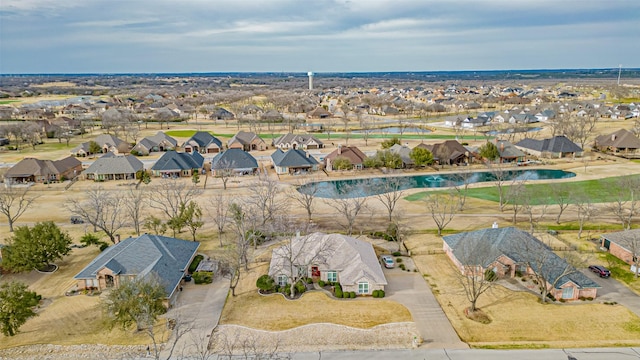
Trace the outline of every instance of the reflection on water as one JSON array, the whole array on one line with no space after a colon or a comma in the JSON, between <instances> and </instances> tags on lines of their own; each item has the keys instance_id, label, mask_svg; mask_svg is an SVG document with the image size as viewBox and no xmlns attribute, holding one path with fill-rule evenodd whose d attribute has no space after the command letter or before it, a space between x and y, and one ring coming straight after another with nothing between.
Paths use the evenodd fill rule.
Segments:
<instances>
[{"instance_id":1,"label":"reflection on water","mask_svg":"<svg viewBox=\"0 0 640 360\"><path fill-rule=\"evenodd\" d=\"M465 181L469 183L488 182L497 180L494 173L487 171L481 172L467 172L444 174L436 174L413 176L385 177L379 177L367 179L356 179L316 182L303 185L297 189L303 193L310 193L317 189L316 196L323 198L344 198L370 196L392 191L396 189L403 190L417 188L436 188L463 185ZM504 175L505 180L536 180L561 179L575 177L575 173L559 170L539 169L537 170L505 170Z\"/></svg>"}]
</instances>

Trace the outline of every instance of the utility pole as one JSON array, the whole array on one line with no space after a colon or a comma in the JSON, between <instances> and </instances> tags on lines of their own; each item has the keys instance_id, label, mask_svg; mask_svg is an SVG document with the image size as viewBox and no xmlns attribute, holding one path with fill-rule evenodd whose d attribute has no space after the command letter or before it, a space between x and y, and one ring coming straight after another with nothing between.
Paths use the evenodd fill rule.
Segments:
<instances>
[{"instance_id":1,"label":"utility pole","mask_svg":"<svg viewBox=\"0 0 640 360\"><path fill-rule=\"evenodd\" d=\"M622 66L620 63L619 68L619 70L617 82L617 85L620 86L621 69L621 67Z\"/></svg>"}]
</instances>

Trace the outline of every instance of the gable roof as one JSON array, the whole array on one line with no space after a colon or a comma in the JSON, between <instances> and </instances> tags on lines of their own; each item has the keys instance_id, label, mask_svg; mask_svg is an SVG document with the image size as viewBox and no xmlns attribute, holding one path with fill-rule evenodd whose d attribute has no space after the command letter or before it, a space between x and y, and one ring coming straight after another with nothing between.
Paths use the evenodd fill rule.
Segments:
<instances>
[{"instance_id":1,"label":"gable roof","mask_svg":"<svg viewBox=\"0 0 640 360\"><path fill-rule=\"evenodd\" d=\"M630 230L626 230L618 232L608 233L601 235L601 237L610 241L618 245L633 254L633 246L629 246L634 243L632 242L640 237L640 229L632 229ZM640 251L640 248L635 250Z\"/></svg>"},{"instance_id":2,"label":"gable roof","mask_svg":"<svg viewBox=\"0 0 640 360\"><path fill-rule=\"evenodd\" d=\"M155 145L157 145L164 141L169 143L174 146L177 146L177 140L161 131L160 131L155 134L155 135L144 138L145 139L146 139Z\"/></svg>"},{"instance_id":3,"label":"gable roof","mask_svg":"<svg viewBox=\"0 0 640 360\"><path fill-rule=\"evenodd\" d=\"M387 282L372 245L364 241L340 234L327 234L316 232L303 237L297 237L291 240L292 254L299 254L299 258L293 260L294 264L308 264L323 248L328 254L322 259L317 259L316 263L324 265L329 269L339 271L340 283L344 285L353 285L364 278L381 285L386 285ZM288 256L283 256L283 247L273 249L269 273L272 277L290 269Z\"/></svg>"},{"instance_id":4,"label":"gable roof","mask_svg":"<svg viewBox=\"0 0 640 360\"><path fill-rule=\"evenodd\" d=\"M264 142L265 141L256 134L257 133L251 132L240 131L234 135L228 142L228 144L233 144L234 142L238 142L243 145L247 145L251 144L251 142L257 138L258 139L262 142Z\"/></svg>"},{"instance_id":5,"label":"gable roof","mask_svg":"<svg viewBox=\"0 0 640 360\"><path fill-rule=\"evenodd\" d=\"M621 149L640 149L640 139L633 134L629 131L625 129L621 129L607 135L601 135L595 138L595 142L597 146L605 147L609 147Z\"/></svg>"},{"instance_id":6,"label":"gable roof","mask_svg":"<svg viewBox=\"0 0 640 360\"><path fill-rule=\"evenodd\" d=\"M158 159L152 167L151 170L163 171L172 170L182 170L199 169L203 168L204 158L199 152L187 153L172 151L167 151Z\"/></svg>"},{"instance_id":7,"label":"gable roof","mask_svg":"<svg viewBox=\"0 0 640 360\"><path fill-rule=\"evenodd\" d=\"M49 160L41 160L34 158L25 158L7 170L4 176L7 178L15 178L33 176L47 176L60 174L75 167L80 166L82 163L74 157L70 156L60 160L53 161Z\"/></svg>"},{"instance_id":8,"label":"gable roof","mask_svg":"<svg viewBox=\"0 0 640 360\"><path fill-rule=\"evenodd\" d=\"M285 152L278 148L271 156L273 162L275 166L284 167L311 167L318 164L318 161L312 156L308 153L303 150L297 149L290 149Z\"/></svg>"},{"instance_id":9,"label":"gable roof","mask_svg":"<svg viewBox=\"0 0 640 360\"><path fill-rule=\"evenodd\" d=\"M570 140L565 136L557 136L543 140L539 140L528 138L526 138L515 144L517 146L541 152L562 153L567 153L582 152L581 148Z\"/></svg>"},{"instance_id":10,"label":"gable roof","mask_svg":"<svg viewBox=\"0 0 640 360\"><path fill-rule=\"evenodd\" d=\"M83 173L106 174L127 174L136 173L136 172L144 169L143 163L134 156L131 155L119 156L109 152L94 161Z\"/></svg>"},{"instance_id":11,"label":"gable roof","mask_svg":"<svg viewBox=\"0 0 640 360\"><path fill-rule=\"evenodd\" d=\"M505 159L514 158L524 157L525 153L520 150L521 149L516 148L513 144L506 140L500 140L496 138L494 141L499 153L500 157Z\"/></svg>"},{"instance_id":12,"label":"gable roof","mask_svg":"<svg viewBox=\"0 0 640 360\"><path fill-rule=\"evenodd\" d=\"M222 148L222 144L220 140L215 137L208 132L198 131L190 138L186 141L183 146L194 142L200 147L206 147L212 143L216 144L220 148Z\"/></svg>"},{"instance_id":13,"label":"gable roof","mask_svg":"<svg viewBox=\"0 0 640 360\"><path fill-rule=\"evenodd\" d=\"M322 145L323 143L315 137L311 135L305 134L298 134L288 133L283 135L282 135L274 140L273 143L276 146L281 145L290 145L294 143L300 144L307 145L312 142Z\"/></svg>"},{"instance_id":14,"label":"gable roof","mask_svg":"<svg viewBox=\"0 0 640 360\"><path fill-rule=\"evenodd\" d=\"M223 152L216 155L212 160L212 169L216 170L223 169L245 169L250 168L254 169L259 167L256 159L250 154L240 149L228 149Z\"/></svg>"},{"instance_id":15,"label":"gable roof","mask_svg":"<svg viewBox=\"0 0 640 360\"><path fill-rule=\"evenodd\" d=\"M138 280L151 273L157 274L160 278L165 289L167 296L171 295L179 284L190 261L201 243L156 235L145 234L136 238L128 238L106 249L73 278L78 279L95 279L101 269L107 267L115 273L121 275L135 275Z\"/></svg>"},{"instance_id":16,"label":"gable roof","mask_svg":"<svg viewBox=\"0 0 640 360\"><path fill-rule=\"evenodd\" d=\"M395 144L389 148L390 151L399 155L405 165L413 165L414 163L410 156L411 150L408 146L406 146L398 144Z\"/></svg>"},{"instance_id":17,"label":"gable roof","mask_svg":"<svg viewBox=\"0 0 640 360\"><path fill-rule=\"evenodd\" d=\"M347 146L339 145L338 148L329 154L325 158L325 164L327 160L333 160L338 157L343 157L349 159L350 163L355 165L362 164L367 157L360 149L355 146Z\"/></svg>"},{"instance_id":18,"label":"gable roof","mask_svg":"<svg viewBox=\"0 0 640 360\"><path fill-rule=\"evenodd\" d=\"M558 256L539 240L527 232L511 227L504 228L492 228L469 232L465 232L452 235L444 236L443 240L451 249L455 258L464 265L480 265L485 268L492 264L503 254L517 263L528 263L536 273L541 273L549 283L554 284L556 288L570 281L583 288L596 288L601 287L581 273L577 272L562 276L563 269L567 266L566 261ZM539 264L528 255L538 253L542 251L548 252L544 255L542 269L535 268Z\"/></svg>"},{"instance_id":19,"label":"gable roof","mask_svg":"<svg viewBox=\"0 0 640 360\"><path fill-rule=\"evenodd\" d=\"M101 134L96 137L94 141L103 148L105 145L119 147L120 143L121 144L126 142L112 135L108 134Z\"/></svg>"}]
</instances>

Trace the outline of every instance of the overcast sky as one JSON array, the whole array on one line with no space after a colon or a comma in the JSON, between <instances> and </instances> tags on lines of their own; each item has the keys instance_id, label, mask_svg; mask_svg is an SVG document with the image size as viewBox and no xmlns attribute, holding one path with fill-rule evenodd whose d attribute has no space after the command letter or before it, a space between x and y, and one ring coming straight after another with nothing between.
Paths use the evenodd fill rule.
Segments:
<instances>
[{"instance_id":1,"label":"overcast sky","mask_svg":"<svg viewBox=\"0 0 640 360\"><path fill-rule=\"evenodd\" d=\"M391 0L0 0L0 73L62 73L237 72L346 72L593 68L640 67L640 0L417 0L413 1Z\"/></svg>"}]
</instances>

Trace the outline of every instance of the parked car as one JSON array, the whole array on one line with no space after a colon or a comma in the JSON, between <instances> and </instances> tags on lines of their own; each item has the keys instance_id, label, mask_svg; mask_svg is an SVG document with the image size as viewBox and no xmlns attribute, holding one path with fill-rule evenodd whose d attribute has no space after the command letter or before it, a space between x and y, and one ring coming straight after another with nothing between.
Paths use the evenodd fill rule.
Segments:
<instances>
[{"instance_id":1,"label":"parked car","mask_svg":"<svg viewBox=\"0 0 640 360\"><path fill-rule=\"evenodd\" d=\"M392 256L390 255L382 255L380 258L380 259L382 263L385 267L386 268L390 269L395 267L395 262Z\"/></svg>"},{"instance_id":2,"label":"parked car","mask_svg":"<svg viewBox=\"0 0 640 360\"><path fill-rule=\"evenodd\" d=\"M80 224L84 223L84 221L81 217L77 216L71 216L70 221L73 224Z\"/></svg>"},{"instance_id":3,"label":"parked car","mask_svg":"<svg viewBox=\"0 0 640 360\"><path fill-rule=\"evenodd\" d=\"M596 265L592 265L588 267L591 271L597 274L601 277L603 278L607 278L610 277L610 271L604 267L602 266Z\"/></svg>"}]
</instances>

